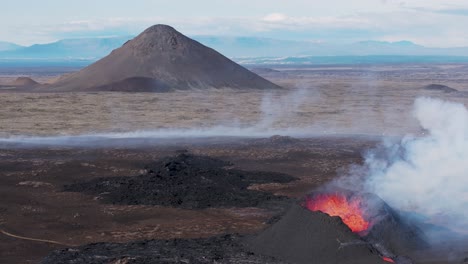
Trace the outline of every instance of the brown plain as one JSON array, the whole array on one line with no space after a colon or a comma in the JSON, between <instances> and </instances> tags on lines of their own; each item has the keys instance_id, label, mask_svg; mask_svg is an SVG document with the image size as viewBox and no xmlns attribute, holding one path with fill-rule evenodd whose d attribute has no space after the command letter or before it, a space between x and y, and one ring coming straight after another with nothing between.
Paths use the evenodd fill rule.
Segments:
<instances>
[{"instance_id":1,"label":"brown plain","mask_svg":"<svg viewBox=\"0 0 468 264\"><path fill-rule=\"evenodd\" d=\"M466 73L468 65L386 65L386 66L301 68L295 69L281 67L279 72L264 73L264 77L286 88L279 90L248 90L226 89L191 90L162 93L138 93L116 92L19 93L12 90L5 90L0 93L0 135L52 135L112 132L124 132L140 130L154 130L166 128L205 128L215 126L253 126L267 118L272 119L270 126L274 128L306 128L312 134L332 134L336 133L355 134L401 134L420 131L412 116L412 106L414 99L420 96L429 96L467 104L468 79ZM450 92L422 89L433 83L446 85L460 92ZM10 80L4 76L3 81Z\"/></svg>"}]
</instances>

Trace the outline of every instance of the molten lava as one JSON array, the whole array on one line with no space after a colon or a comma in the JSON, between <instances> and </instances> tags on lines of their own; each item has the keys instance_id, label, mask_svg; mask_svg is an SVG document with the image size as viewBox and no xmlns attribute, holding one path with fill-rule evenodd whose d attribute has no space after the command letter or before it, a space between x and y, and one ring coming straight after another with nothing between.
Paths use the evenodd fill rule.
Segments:
<instances>
[{"instance_id":1,"label":"molten lava","mask_svg":"<svg viewBox=\"0 0 468 264\"><path fill-rule=\"evenodd\" d=\"M345 196L338 194L320 194L306 199L306 206L308 210L315 211L320 211L327 214L331 216L339 216L342 220L353 232L358 233L365 231L370 227L370 223L364 219L361 207L360 208L361 201L357 199L348 200Z\"/></svg>"},{"instance_id":2,"label":"molten lava","mask_svg":"<svg viewBox=\"0 0 468 264\"><path fill-rule=\"evenodd\" d=\"M382 257L382 258L385 262L394 263L396 262L392 259L388 257Z\"/></svg>"}]
</instances>

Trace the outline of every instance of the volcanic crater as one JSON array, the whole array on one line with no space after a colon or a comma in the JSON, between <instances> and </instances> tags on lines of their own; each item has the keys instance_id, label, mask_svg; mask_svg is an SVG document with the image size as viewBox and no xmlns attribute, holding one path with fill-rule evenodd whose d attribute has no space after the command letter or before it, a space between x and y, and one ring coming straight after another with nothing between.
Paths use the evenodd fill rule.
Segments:
<instances>
[{"instance_id":1,"label":"volcanic crater","mask_svg":"<svg viewBox=\"0 0 468 264\"><path fill-rule=\"evenodd\" d=\"M419 223L409 221L401 217L402 213L394 210L376 195L368 193L358 193L338 188L334 190L318 191L308 195L303 203L304 207L313 212L322 212L333 217L339 217L348 228L354 233L359 235L363 241L365 241L379 251L383 258L388 259L400 259L399 263L404 263L401 256L405 256L416 250L427 249L429 246L425 234L418 226Z\"/></svg>"}]
</instances>

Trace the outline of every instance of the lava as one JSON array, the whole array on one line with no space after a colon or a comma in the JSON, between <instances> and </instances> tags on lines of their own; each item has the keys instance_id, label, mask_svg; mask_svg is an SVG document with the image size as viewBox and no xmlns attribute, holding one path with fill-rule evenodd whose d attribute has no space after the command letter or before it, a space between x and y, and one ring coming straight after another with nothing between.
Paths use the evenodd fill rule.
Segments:
<instances>
[{"instance_id":1,"label":"lava","mask_svg":"<svg viewBox=\"0 0 468 264\"><path fill-rule=\"evenodd\" d=\"M359 199L355 199L349 200L343 195L337 194L319 194L312 197L307 198L306 202L306 206L308 210L315 211L320 211L327 214L331 216L336 216L340 217L345 224L353 231L351 232L359 233L368 230L370 226L370 224L363 216L362 210L360 206L361 202Z\"/></svg>"},{"instance_id":2,"label":"lava","mask_svg":"<svg viewBox=\"0 0 468 264\"><path fill-rule=\"evenodd\" d=\"M394 263L396 262L392 259L388 257L382 257L382 258L385 262Z\"/></svg>"}]
</instances>

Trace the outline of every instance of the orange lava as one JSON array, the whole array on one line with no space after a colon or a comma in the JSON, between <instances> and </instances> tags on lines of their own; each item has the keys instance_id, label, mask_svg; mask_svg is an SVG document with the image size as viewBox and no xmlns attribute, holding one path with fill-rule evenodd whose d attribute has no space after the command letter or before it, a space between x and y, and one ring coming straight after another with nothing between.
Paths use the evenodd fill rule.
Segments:
<instances>
[{"instance_id":1,"label":"orange lava","mask_svg":"<svg viewBox=\"0 0 468 264\"><path fill-rule=\"evenodd\" d=\"M382 257L383 260L390 263L394 263L396 262L392 259L388 257Z\"/></svg>"},{"instance_id":2,"label":"orange lava","mask_svg":"<svg viewBox=\"0 0 468 264\"><path fill-rule=\"evenodd\" d=\"M360 205L360 201L356 199L349 201L345 196L337 194L320 194L306 200L306 206L309 210L314 211L320 211L327 214L331 216L339 216L342 220L353 232L358 233L365 231L370 227L370 223L364 219Z\"/></svg>"}]
</instances>

